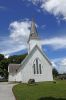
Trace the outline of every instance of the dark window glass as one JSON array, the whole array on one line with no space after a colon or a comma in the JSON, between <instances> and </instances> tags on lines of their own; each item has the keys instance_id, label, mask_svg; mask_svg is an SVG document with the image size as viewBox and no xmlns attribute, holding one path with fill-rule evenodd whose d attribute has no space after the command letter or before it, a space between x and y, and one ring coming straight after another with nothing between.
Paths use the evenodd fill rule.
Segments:
<instances>
[{"instance_id":1,"label":"dark window glass","mask_svg":"<svg viewBox=\"0 0 66 100\"><path fill-rule=\"evenodd\" d=\"M41 65L40 63L39 66L40 74L42 74Z\"/></svg>"},{"instance_id":2,"label":"dark window glass","mask_svg":"<svg viewBox=\"0 0 66 100\"><path fill-rule=\"evenodd\" d=\"M38 59L36 59L36 62L37 74L39 74L38 65Z\"/></svg>"},{"instance_id":3,"label":"dark window glass","mask_svg":"<svg viewBox=\"0 0 66 100\"><path fill-rule=\"evenodd\" d=\"M34 71L34 75L35 73L36 75L35 64L33 64Z\"/></svg>"}]
</instances>

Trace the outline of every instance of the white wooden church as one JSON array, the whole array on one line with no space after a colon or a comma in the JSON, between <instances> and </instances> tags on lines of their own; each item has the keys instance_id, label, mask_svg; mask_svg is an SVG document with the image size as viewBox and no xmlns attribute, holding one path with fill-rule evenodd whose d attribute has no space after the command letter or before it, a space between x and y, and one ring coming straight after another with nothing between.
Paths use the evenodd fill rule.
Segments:
<instances>
[{"instance_id":1,"label":"white wooden church","mask_svg":"<svg viewBox=\"0 0 66 100\"><path fill-rule=\"evenodd\" d=\"M30 80L28 79L34 79L36 83L37 82L48 81L53 81L52 69L52 65L50 61L46 55L42 50L42 48L40 40L37 33L34 21L32 21L31 28L30 37L29 35L28 44L28 54L26 58L20 63L22 64L9 64L8 69L9 74L8 79L9 82L14 81L26 83Z\"/></svg>"}]
</instances>

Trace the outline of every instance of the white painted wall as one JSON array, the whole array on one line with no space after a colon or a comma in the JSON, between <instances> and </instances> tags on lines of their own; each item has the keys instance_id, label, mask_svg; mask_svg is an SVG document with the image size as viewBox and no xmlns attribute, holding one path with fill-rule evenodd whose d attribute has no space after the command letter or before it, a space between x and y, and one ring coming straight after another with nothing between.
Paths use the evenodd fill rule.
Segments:
<instances>
[{"instance_id":1,"label":"white painted wall","mask_svg":"<svg viewBox=\"0 0 66 100\"><path fill-rule=\"evenodd\" d=\"M16 80L17 82L21 82L22 80L21 75L21 71L19 71L16 75Z\"/></svg>"},{"instance_id":2,"label":"white painted wall","mask_svg":"<svg viewBox=\"0 0 66 100\"><path fill-rule=\"evenodd\" d=\"M28 46L28 55L30 52L35 46L36 44L42 51L41 43L39 39L33 39L29 41Z\"/></svg>"},{"instance_id":3,"label":"white painted wall","mask_svg":"<svg viewBox=\"0 0 66 100\"><path fill-rule=\"evenodd\" d=\"M30 58L29 60L28 58L28 63L26 63L24 68L21 70L20 68L21 72L22 80L23 83L27 83L29 79L35 79L36 82L47 81L53 81L52 71L52 67L43 56L39 51L38 48ZM41 61L42 65L42 74L34 74L33 69L33 64L34 58L35 60L37 56ZM22 65L22 67L23 67L23 66Z\"/></svg>"},{"instance_id":4,"label":"white painted wall","mask_svg":"<svg viewBox=\"0 0 66 100\"><path fill-rule=\"evenodd\" d=\"M8 81L11 82L9 81L14 81L21 82L22 80L21 75L21 71L17 72L19 73L10 73L8 77Z\"/></svg>"},{"instance_id":5,"label":"white painted wall","mask_svg":"<svg viewBox=\"0 0 66 100\"><path fill-rule=\"evenodd\" d=\"M10 73L8 77L8 81L11 82L12 81L16 81L16 74L14 73Z\"/></svg>"}]
</instances>

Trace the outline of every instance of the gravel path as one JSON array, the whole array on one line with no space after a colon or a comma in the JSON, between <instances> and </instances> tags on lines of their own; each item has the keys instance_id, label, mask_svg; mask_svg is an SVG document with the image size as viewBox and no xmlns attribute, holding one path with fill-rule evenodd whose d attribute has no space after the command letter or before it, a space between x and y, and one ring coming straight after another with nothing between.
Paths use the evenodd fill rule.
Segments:
<instances>
[{"instance_id":1,"label":"gravel path","mask_svg":"<svg viewBox=\"0 0 66 100\"><path fill-rule=\"evenodd\" d=\"M0 100L15 100L15 98L12 91L12 86L13 88L14 84L8 84L7 82L3 82L1 83L0 84Z\"/></svg>"}]
</instances>

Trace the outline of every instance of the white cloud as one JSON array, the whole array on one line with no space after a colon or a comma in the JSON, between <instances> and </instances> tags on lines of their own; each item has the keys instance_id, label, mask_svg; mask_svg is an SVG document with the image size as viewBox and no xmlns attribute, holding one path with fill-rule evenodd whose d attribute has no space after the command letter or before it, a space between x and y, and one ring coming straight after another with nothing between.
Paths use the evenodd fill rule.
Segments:
<instances>
[{"instance_id":1,"label":"white cloud","mask_svg":"<svg viewBox=\"0 0 66 100\"><path fill-rule=\"evenodd\" d=\"M46 0L45 3L44 2L41 6L42 9L44 9L53 14L56 16L58 16L62 15L64 18L65 20L66 18L66 0Z\"/></svg>"},{"instance_id":2,"label":"white cloud","mask_svg":"<svg viewBox=\"0 0 66 100\"><path fill-rule=\"evenodd\" d=\"M0 46L1 48L0 53L5 54L3 55L8 55L15 52L26 49L26 45L22 44L24 43L19 43L15 42L11 39L9 37L1 41L0 42Z\"/></svg>"},{"instance_id":3,"label":"white cloud","mask_svg":"<svg viewBox=\"0 0 66 100\"><path fill-rule=\"evenodd\" d=\"M58 58L52 59L53 62L60 66L62 66L66 67L66 57L60 57L62 58Z\"/></svg>"},{"instance_id":4,"label":"white cloud","mask_svg":"<svg viewBox=\"0 0 66 100\"><path fill-rule=\"evenodd\" d=\"M11 55L5 55L5 58L7 58Z\"/></svg>"},{"instance_id":5,"label":"white cloud","mask_svg":"<svg viewBox=\"0 0 66 100\"><path fill-rule=\"evenodd\" d=\"M62 66L66 67L66 58L65 58L61 60L59 64Z\"/></svg>"},{"instance_id":6,"label":"white cloud","mask_svg":"<svg viewBox=\"0 0 66 100\"><path fill-rule=\"evenodd\" d=\"M53 67L57 66L56 65L53 61L51 62Z\"/></svg>"},{"instance_id":7,"label":"white cloud","mask_svg":"<svg viewBox=\"0 0 66 100\"><path fill-rule=\"evenodd\" d=\"M29 1L36 5L38 5L38 2L40 4L40 8L44 11L46 10L48 12L54 15L55 16L62 16L65 21L66 19L66 0L27 0Z\"/></svg>"},{"instance_id":8,"label":"white cloud","mask_svg":"<svg viewBox=\"0 0 66 100\"><path fill-rule=\"evenodd\" d=\"M13 22L9 25L10 35L6 38L3 37L3 38L1 38L2 40L0 41L0 47L1 49L0 49L0 53L6 54L5 55L8 55L15 52L17 52L21 50L23 50L27 48L27 41L30 33L30 26L31 26L31 21L28 20L26 19L26 20L22 20L22 21L15 21ZM3 39L4 38L4 39Z\"/></svg>"},{"instance_id":9,"label":"white cloud","mask_svg":"<svg viewBox=\"0 0 66 100\"><path fill-rule=\"evenodd\" d=\"M62 49L66 48L66 37L53 37L55 38L46 39L41 41L42 46L43 45L47 45L51 46L54 50L61 49Z\"/></svg>"},{"instance_id":10,"label":"white cloud","mask_svg":"<svg viewBox=\"0 0 66 100\"><path fill-rule=\"evenodd\" d=\"M29 29L31 25L31 21L27 20L25 21L20 22L16 21L11 23L9 28L11 33L10 36L11 39L13 39L13 41L20 42L18 41L22 42L25 42L28 38L30 33L30 29Z\"/></svg>"},{"instance_id":11,"label":"white cloud","mask_svg":"<svg viewBox=\"0 0 66 100\"><path fill-rule=\"evenodd\" d=\"M56 58L51 60L53 63L54 64L57 66L53 66L60 72L58 73L66 73L66 57L62 58Z\"/></svg>"}]
</instances>

